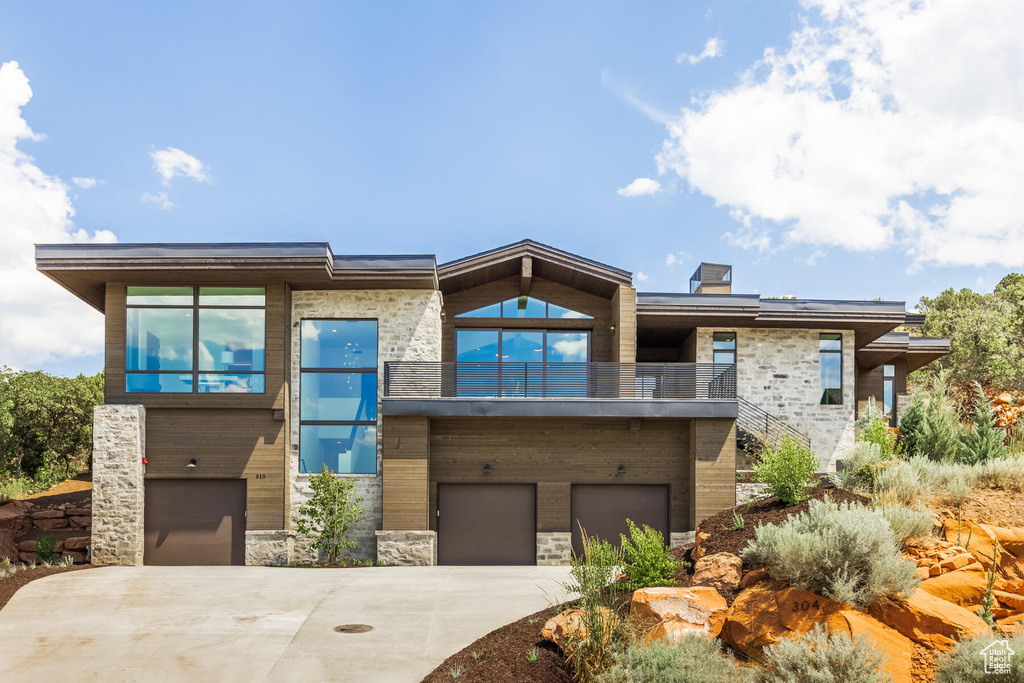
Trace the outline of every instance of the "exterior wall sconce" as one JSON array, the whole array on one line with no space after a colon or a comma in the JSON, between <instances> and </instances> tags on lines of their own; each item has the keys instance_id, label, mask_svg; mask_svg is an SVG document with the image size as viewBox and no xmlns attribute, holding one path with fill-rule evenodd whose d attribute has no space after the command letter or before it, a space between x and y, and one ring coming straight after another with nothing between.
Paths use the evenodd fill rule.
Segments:
<instances>
[{"instance_id":1,"label":"exterior wall sconce","mask_svg":"<svg viewBox=\"0 0 1024 683\"><path fill-rule=\"evenodd\" d=\"M616 475L624 475L626 470L625 466L620 464L617 469Z\"/></svg>"},{"instance_id":2,"label":"exterior wall sconce","mask_svg":"<svg viewBox=\"0 0 1024 683\"><path fill-rule=\"evenodd\" d=\"M491 473L492 469L490 464L488 463L483 466L483 474L487 475Z\"/></svg>"},{"instance_id":3,"label":"exterior wall sconce","mask_svg":"<svg viewBox=\"0 0 1024 683\"><path fill-rule=\"evenodd\" d=\"M189 462L186 467L189 468L196 468L197 466L197 461L195 458L191 458Z\"/></svg>"}]
</instances>

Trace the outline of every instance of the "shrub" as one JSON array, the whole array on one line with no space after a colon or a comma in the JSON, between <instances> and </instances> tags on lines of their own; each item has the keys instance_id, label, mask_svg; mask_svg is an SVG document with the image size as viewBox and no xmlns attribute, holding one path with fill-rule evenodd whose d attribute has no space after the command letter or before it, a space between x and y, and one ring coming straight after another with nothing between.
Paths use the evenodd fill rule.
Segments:
<instances>
[{"instance_id":1,"label":"shrub","mask_svg":"<svg viewBox=\"0 0 1024 683\"><path fill-rule=\"evenodd\" d=\"M329 563L338 562L343 550L355 547L355 542L348 538L348 530L362 517L363 511L357 506L364 498L351 496L354 486L353 480L337 478L325 464L321 473L310 477L310 485L314 494L307 503L299 508L299 517L295 519L297 531L313 540L312 547L324 550Z\"/></svg>"},{"instance_id":2,"label":"shrub","mask_svg":"<svg viewBox=\"0 0 1024 683\"><path fill-rule=\"evenodd\" d=\"M921 433L926 411L923 398L920 394L914 394L899 423L899 440L903 452L908 456L924 455L921 451Z\"/></svg>"},{"instance_id":3,"label":"shrub","mask_svg":"<svg viewBox=\"0 0 1024 683\"><path fill-rule=\"evenodd\" d=\"M1008 458L989 460L981 469L981 478L991 485L1009 491L1019 493L1024 492L1024 459Z\"/></svg>"},{"instance_id":4,"label":"shrub","mask_svg":"<svg viewBox=\"0 0 1024 683\"><path fill-rule=\"evenodd\" d=\"M889 422L884 415L878 408L873 397L868 400L863 417L856 422L857 442L874 444L879 447L882 457L888 459L900 455L903 447L898 440L898 432L889 426Z\"/></svg>"},{"instance_id":5,"label":"shrub","mask_svg":"<svg viewBox=\"0 0 1024 683\"><path fill-rule=\"evenodd\" d=\"M0 483L0 502L5 502L9 500L19 500L25 498L32 493L30 480L23 478L19 478Z\"/></svg>"},{"instance_id":6,"label":"shrub","mask_svg":"<svg viewBox=\"0 0 1024 683\"><path fill-rule=\"evenodd\" d=\"M976 408L973 420L973 430L963 430L960 435L961 451L960 456L961 462L971 465L979 463L983 463L996 458L1004 458L1008 455L1004 441L1006 437L1006 432L996 427L997 419L990 403L986 398L980 384L975 381L974 386L976 397Z\"/></svg>"},{"instance_id":7,"label":"shrub","mask_svg":"<svg viewBox=\"0 0 1024 683\"><path fill-rule=\"evenodd\" d=\"M869 494L875 492L875 479L878 469L887 465L891 462L883 457L879 445L869 442L859 442L844 460L842 469L828 476L834 485L845 490L856 491Z\"/></svg>"},{"instance_id":8,"label":"shrub","mask_svg":"<svg viewBox=\"0 0 1024 683\"><path fill-rule=\"evenodd\" d=\"M945 379L939 377L928 395L925 405L924 417L917 434L917 453L940 462L958 462L961 447L959 436L961 429L955 407L947 395Z\"/></svg>"},{"instance_id":9,"label":"shrub","mask_svg":"<svg viewBox=\"0 0 1024 683\"><path fill-rule=\"evenodd\" d=\"M640 642L633 642L615 654L615 666L596 679L601 683L729 683L745 683L754 680L750 670L737 668L731 652L722 653L721 642L716 638L709 638L704 633L685 636L677 645L656 641L646 645Z\"/></svg>"},{"instance_id":10,"label":"shrub","mask_svg":"<svg viewBox=\"0 0 1024 683\"><path fill-rule=\"evenodd\" d=\"M39 533L36 538L35 553L38 561L45 563L52 563L54 557L54 553L56 545L56 538L53 534L47 533Z\"/></svg>"},{"instance_id":11,"label":"shrub","mask_svg":"<svg viewBox=\"0 0 1024 683\"><path fill-rule=\"evenodd\" d=\"M622 552L604 541L588 536L581 526L583 541L583 554L571 557L569 579L561 585L567 593L580 595L575 608L580 612L580 632L588 634L584 638L575 633L567 633L562 643L562 648L576 683L587 683L613 664L612 653L625 639L625 621L618 616L620 608L618 595L619 585L613 582L617 569L623 562Z\"/></svg>"},{"instance_id":12,"label":"shrub","mask_svg":"<svg viewBox=\"0 0 1024 683\"><path fill-rule=\"evenodd\" d=\"M821 624L816 624L812 630L802 637L795 639L784 638L764 650L765 670L759 674L759 683L878 683L891 680L891 676L884 672L885 658L863 633L854 640L847 632L830 635Z\"/></svg>"},{"instance_id":13,"label":"shrub","mask_svg":"<svg viewBox=\"0 0 1024 683\"><path fill-rule=\"evenodd\" d=\"M895 462L888 466L877 470L874 477L874 493L877 501L886 504L902 506L912 506L929 494L931 488L918 471L902 462Z\"/></svg>"},{"instance_id":14,"label":"shrub","mask_svg":"<svg viewBox=\"0 0 1024 683\"><path fill-rule=\"evenodd\" d=\"M788 436L776 447L765 446L753 467L757 481L766 483L768 491L789 507L807 499L806 489L813 483L820 463L810 449Z\"/></svg>"},{"instance_id":15,"label":"shrub","mask_svg":"<svg viewBox=\"0 0 1024 683\"><path fill-rule=\"evenodd\" d=\"M892 529L898 543L905 546L908 540L931 535L934 524L932 513L926 510L897 506L884 506L879 509Z\"/></svg>"},{"instance_id":16,"label":"shrub","mask_svg":"<svg viewBox=\"0 0 1024 683\"><path fill-rule=\"evenodd\" d=\"M629 578L627 586L630 591L653 586L669 586L677 584L671 577L681 563L674 560L661 532L646 525L639 529L630 519L626 519L630 537L620 534L622 551L626 564L623 571Z\"/></svg>"},{"instance_id":17,"label":"shrub","mask_svg":"<svg viewBox=\"0 0 1024 683\"><path fill-rule=\"evenodd\" d=\"M1018 683L1024 680L1024 659L1021 655L1024 650L1024 633L1011 636L1003 636L987 635L965 640L948 652L939 654L936 662L935 677L936 683L982 683L1013 682ZM996 641L1006 639L1010 648L1017 653L1010 660L1011 671L1008 675L986 673L984 669L985 659L981 651Z\"/></svg>"},{"instance_id":18,"label":"shrub","mask_svg":"<svg viewBox=\"0 0 1024 683\"><path fill-rule=\"evenodd\" d=\"M782 524L759 526L755 532L755 537L742 552L743 560L753 566L766 568L770 575L793 586L863 609L883 597L896 597L909 594L919 585L914 564L901 557L894 532L882 512L859 504L812 500L808 511L791 517Z\"/></svg>"}]
</instances>

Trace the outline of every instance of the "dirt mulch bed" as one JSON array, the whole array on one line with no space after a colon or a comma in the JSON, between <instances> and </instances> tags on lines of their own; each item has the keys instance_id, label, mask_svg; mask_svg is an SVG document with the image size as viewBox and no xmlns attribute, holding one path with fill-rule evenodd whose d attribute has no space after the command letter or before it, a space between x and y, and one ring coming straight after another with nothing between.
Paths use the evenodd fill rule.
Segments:
<instances>
[{"instance_id":1,"label":"dirt mulch bed","mask_svg":"<svg viewBox=\"0 0 1024 683\"><path fill-rule=\"evenodd\" d=\"M560 683L572 681L572 676L562 656L555 645L541 638L541 629L546 621L560 612L564 606L555 606L540 611L497 629L479 639L463 650L451 656L425 678L422 683L450 683L454 680L476 683L505 683L513 680L519 683ZM527 656L535 648L539 656L536 662L528 661ZM462 673L456 680L452 675L451 671L461 669Z\"/></svg>"},{"instance_id":2,"label":"dirt mulch bed","mask_svg":"<svg viewBox=\"0 0 1024 683\"><path fill-rule=\"evenodd\" d=\"M61 483L45 491L33 494L23 499L31 502L38 507L49 507L64 504L70 504L79 507L91 504L92 490L91 473L84 473Z\"/></svg>"},{"instance_id":3,"label":"dirt mulch bed","mask_svg":"<svg viewBox=\"0 0 1024 683\"><path fill-rule=\"evenodd\" d=\"M1021 504L1022 494L993 488L978 488L973 491L970 499L963 509L963 518L1002 527L1024 527L1024 508ZM940 520L946 518L957 519L957 509L941 498L937 497L927 502L927 507L933 511Z\"/></svg>"},{"instance_id":4,"label":"dirt mulch bed","mask_svg":"<svg viewBox=\"0 0 1024 683\"><path fill-rule=\"evenodd\" d=\"M0 579L0 610L6 605L18 590L32 581L55 574L92 568L91 564L82 564L65 567L51 566L53 567L38 566L34 569L26 569L18 571L10 576Z\"/></svg>"}]
</instances>

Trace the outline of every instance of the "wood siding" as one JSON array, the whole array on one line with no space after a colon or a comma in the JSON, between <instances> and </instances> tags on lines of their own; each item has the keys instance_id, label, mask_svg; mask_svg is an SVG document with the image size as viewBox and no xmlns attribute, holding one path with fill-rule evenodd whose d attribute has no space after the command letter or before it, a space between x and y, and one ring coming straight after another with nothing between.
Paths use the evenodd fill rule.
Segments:
<instances>
[{"instance_id":1,"label":"wood siding","mask_svg":"<svg viewBox=\"0 0 1024 683\"><path fill-rule=\"evenodd\" d=\"M883 391L884 364L877 367L861 371L858 367L856 392L857 404L857 412L858 416L865 410L869 399L873 397L881 409L884 397ZM906 393L906 360L901 358L887 364L895 365L895 377L894 396Z\"/></svg>"},{"instance_id":2,"label":"wood siding","mask_svg":"<svg viewBox=\"0 0 1024 683\"><path fill-rule=\"evenodd\" d=\"M426 530L430 528L428 524L429 496L429 418L416 416L385 416L382 421L383 530Z\"/></svg>"},{"instance_id":3,"label":"wood siding","mask_svg":"<svg viewBox=\"0 0 1024 683\"><path fill-rule=\"evenodd\" d=\"M690 490L693 470L690 446L690 421L643 419L637 432L630 431L629 419L543 418L438 418L430 420L430 471L431 489L430 512L431 528L436 526L436 483L536 483L538 488L537 531L570 531L570 484L669 484L671 492L671 524L674 531L692 530ZM491 464L492 472L484 475L484 464ZM619 465L625 466L625 474L617 474Z\"/></svg>"},{"instance_id":4,"label":"wood siding","mask_svg":"<svg viewBox=\"0 0 1024 683\"><path fill-rule=\"evenodd\" d=\"M247 479L247 530L271 530L284 528L285 453L286 441L284 422L274 419L271 410L242 410L164 409L147 409L146 424L146 479ZM197 460L197 468L186 467L192 457Z\"/></svg>"},{"instance_id":5,"label":"wood siding","mask_svg":"<svg viewBox=\"0 0 1024 683\"><path fill-rule=\"evenodd\" d=\"M109 404L142 404L149 408L173 408L201 407L205 409L240 408L283 409L285 405L285 358L289 321L286 285L282 282L266 283L265 394L220 393L216 394L173 394L129 393L125 392L126 312L126 283L108 283L106 289L105 348L105 402ZM228 281L221 280L216 282L197 281L177 283L182 285L233 284Z\"/></svg>"},{"instance_id":6,"label":"wood siding","mask_svg":"<svg viewBox=\"0 0 1024 683\"><path fill-rule=\"evenodd\" d=\"M615 329L613 336L613 361L625 363L637 362L636 324L636 290L632 287L620 285L611 303L612 309L612 321Z\"/></svg>"},{"instance_id":7,"label":"wood siding","mask_svg":"<svg viewBox=\"0 0 1024 683\"><path fill-rule=\"evenodd\" d=\"M692 432L692 451L694 455L694 474L695 488L693 515L694 525L722 510L735 506L736 502L736 482L735 478L736 440L735 421L730 419L709 419L707 420L695 420Z\"/></svg>"},{"instance_id":8,"label":"wood siding","mask_svg":"<svg viewBox=\"0 0 1024 683\"><path fill-rule=\"evenodd\" d=\"M456 318L459 314L516 297L520 295L520 277L516 276L470 289L446 295L444 301L445 320L442 325L442 361L456 361L455 328L513 328L591 331L591 361L613 361L612 307L610 300L589 294L533 276L529 296L593 316L593 319L517 319L487 318Z\"/></svg>"}]
</instances>

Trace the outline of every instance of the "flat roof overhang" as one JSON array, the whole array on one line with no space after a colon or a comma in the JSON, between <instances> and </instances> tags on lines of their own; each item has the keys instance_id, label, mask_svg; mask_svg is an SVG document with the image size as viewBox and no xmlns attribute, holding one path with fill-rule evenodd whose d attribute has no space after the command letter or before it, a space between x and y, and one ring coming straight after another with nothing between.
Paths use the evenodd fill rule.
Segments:
<instances>
[{"instance_id":1,"label":"flat roof overhang","mask_svg":"<svg viewBox=\"0 0 1024 683\"><path fill-rule=\"evenodd\" d=\"M696 295L671 293L667 294L637 294L637 341L644 346L667 347L678 345L695 327L742 328L824 329L853 330L856 336L856 348L860 349L903 324L906 318L905 302L793 299L763 299L756 295Z\"/></svg>"},{"instance_id":2,"label":"flat roof overhang","mask_svg":"<svg viewBox=\"0 0 1024 683\"><path fill-rule=\"evenodd\" d=\"M932 337L913 337L906 333L888 333L857 351L857 360L861 369L870 369L902 359L906 361L908 374L949 353L950 346L949 339Z\"/></svg>"},{"instance_id":3,"label":"flat roof overhang","mask_svg":"<svg viewBox=\"0 0 1024 683\"><path fill-rule=\"evenodd\" d=\"M276 281L286 281L295 289L357 289L366 288L437 289L436 267L433 255L357 256L334 256L328 243L231 243L227 244L55 244L35 245L36 269L100 311L104 311L106 282L124 282L132 284L252 284Z\"/></svg>"},{"instance_id":4,"label":"flat roof overhang","mask_svg":"<svg viewBox=\"0 0 1024 683\"><path fill-rule=\"evenodd\" d=\"M502 399L454 398L384 398L382 402L382 415L402 416L457 417L573 417L618 418L644 417L649 418L736 418L738 413L738 400L711 400L707 399L675 400L655 399L645 400L623 399L532 399L526 398Z\"/></svg>"}]
</instances>

